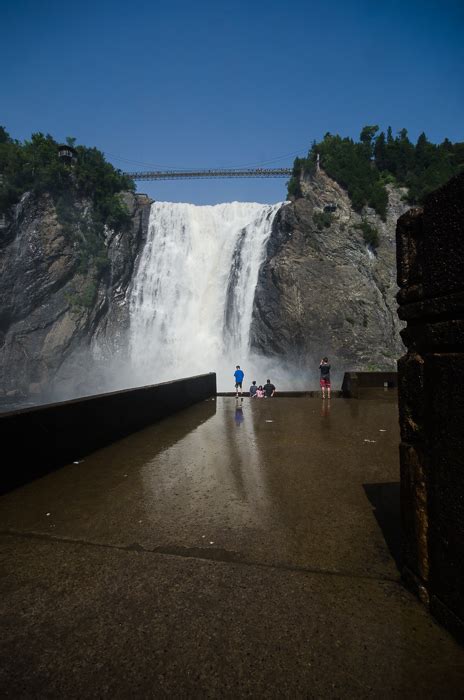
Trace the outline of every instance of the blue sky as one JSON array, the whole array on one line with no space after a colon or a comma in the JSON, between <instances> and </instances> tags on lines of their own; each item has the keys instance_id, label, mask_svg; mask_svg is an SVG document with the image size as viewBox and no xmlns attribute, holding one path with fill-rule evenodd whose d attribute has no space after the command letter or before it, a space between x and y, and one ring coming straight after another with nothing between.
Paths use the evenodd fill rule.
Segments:
<instances>
[{"instance_id":1,"label":"blue sky","mask_svg":"<svg viewBox=\"0 0 464 700\"><path fill-rule=\"evenodd\" d=\"M33 131L49 132L59 140L71 134L82 144L99 147L118 168L132 170L152 166L189 167L241 166L273 161L274 165L290 166L296 153L304 155L313 139L320 139L326 131L357 137L364 124L391 125L394 131L406 126L413 139L424 129L431 140L464 140L464 3L451 0L432 1L334 2L254 0L225 2L204 0L77 2L50 0L2 0L0 121L16 139L28 138ZM139 183L139 189L158 199L202 204L234 200L272 202L285 199L285 180L222 180L169 183Z\"/></svg>"}]
</instances>

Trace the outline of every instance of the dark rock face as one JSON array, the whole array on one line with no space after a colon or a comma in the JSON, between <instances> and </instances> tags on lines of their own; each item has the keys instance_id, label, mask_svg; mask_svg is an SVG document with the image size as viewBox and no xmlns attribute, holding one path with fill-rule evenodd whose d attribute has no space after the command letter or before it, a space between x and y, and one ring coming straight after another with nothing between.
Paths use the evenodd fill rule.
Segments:
<instances>
[{"instance_id":1,"label":"dark rock face","mask_svg":"<svg viewBox=\"0 0 464 700\"><path fill-rule=\"evenodd\" d=\"M283 207L276 216L267 252L267 260L260 273L256 296L252 333L252 344L259 352L284 358L302 369L317 366L322 355L327 355L340 373L345 370L388 370L396 367L396 359L404 352L400 336L401 324L396 315L395 234L396 219L407 207L401 198L405 191L391 188L387 222L382 222L372 209L365 210L362 217L353 210L347 193L321 171L301 185L304 197ZM363 220L378 230L379 244L376 253L365 244L360 226Z\"/></svg>"},{"instance_id":2,"label":"dark rock face","mask_svg":"<svg viewBox=\"0 0 464 700\"><path fill-rule=\"evenodd\" d=\"M132 280L136 258L146 239L151 201L143 195L123 195L132 218L131 230L121 233L106 230L105 246L110 265L98 273L95 268L83 269L79 261L79 240L84 240L92 212L90 202L75 201L79 230L71 237L61 225L51 198L44 196L37 200L26 194L16 208L13 224L2 233L0 271L0 405L24 400L33 403L63 399L131 386L127 358L127 333L129 314L126 292ZM257 288L251 334L253 350L305 370L317 368L321 355L329 355L335 382L345 370L392 370L403 349L399 333L401 326L396 314L395 247L394 230L397 218L405 209L401 190L391 189L387 223L382 222L369 208L361 216L354 212L346 192L321 171L300 185L305 197L283 207L277 214ZM380 241L376 254L366 245L359 227L364 221L377 229ZM87 303L77 303L87 296Z\"/></svg>"},{"instance_id":3,"label":"dark rock face","mask_svg":"<svg viewBox=\"0 0 464 700\"><path fill-rule=\"evenodd\" d=\"M0 245L0 403L5 404L27 400L36 403L61 396L55 393L58 385L64 397L94 392L100 388L93 383L90 347L99 331L110 326L124 327L125 309L118 306L118 301L123 298L131 277L135 259L147 228L151 201L145 197L125 193L124 197L132 216L132 228L121 235L108 230L105 242L110 265L104 274L96 277L93 268L83 271L79 263L79 243L67 236L59 221L51 198L44 196L37 200L27 193L16 207L13 224L4 232ZM91 214L91 203L77 200L74 205L79 223L79 235L83 236ZM88 305L76 303L88 289L93 284L94 300Z\"/></svg>"},{"instance_id":4,"label":"dark rock face","mask_svg":"<svg viewBox=\"0 0 464 700\"><path fill-rule=\"evenodd\" d=\"M399 362L399 396L401 439L401 488L404 543L404 577L425 603L429 604L431 612L460 639L464 639L464 397L464 174L455 178L427 198L423 209L414 209L400 218L397 229L399 302L399 317L408 324L402 335L409 351Z\"/></svg>"}]
</instances>

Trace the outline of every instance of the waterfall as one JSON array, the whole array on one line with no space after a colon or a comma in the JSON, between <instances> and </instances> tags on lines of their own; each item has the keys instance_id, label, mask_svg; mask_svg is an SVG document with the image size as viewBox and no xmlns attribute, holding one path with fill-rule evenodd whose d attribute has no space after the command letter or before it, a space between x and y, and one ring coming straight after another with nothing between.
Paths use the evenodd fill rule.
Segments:
<instances>
[{"instance_id":1,"label":"waterfall","mask_svg":"<svg viewBox=\"0 0 464 700\"><path fill-rule=\"evenodd\" d=\"M210 371L217 371L219 388L231 389L232 375L236 365L246 366L250 355L249 340L255 290L274 216L282 204L267 205L236 202L211 206L201 206L179 203L154 202L151 209L147 240L139 259L129 298L130 324L129 341L131 364L139 383L154 383Z\"/></svg>"}]
</instances>

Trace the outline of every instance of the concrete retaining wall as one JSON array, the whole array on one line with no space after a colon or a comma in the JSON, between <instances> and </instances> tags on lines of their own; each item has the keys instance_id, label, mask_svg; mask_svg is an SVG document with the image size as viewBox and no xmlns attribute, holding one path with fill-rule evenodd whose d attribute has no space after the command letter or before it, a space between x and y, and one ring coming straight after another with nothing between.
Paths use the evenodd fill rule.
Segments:
<instances>
[{"instance_id":1,"label":"concrete retaining wall","mask_svg":"<svg viewBox=\"0 0 464 700\"><path fill-rule=\"evenodd\" d=\"M370 388L385 387L392 388L398 386L398 372L376 371L371 372L345 372L342 384L342 392L345 397L352 398L358 397L359 389Z\"/></svg>"},{"instance_id":2,"label":"concrete retaining wall","mask_svg":"<svg viewBox=\"0 0 464 700\"><path fill-rule=\"evenodd\" d=\"M397 228L398 284L399 317L408 323L402 335L409 352L399 361L399 401L401 436L400 450L402 515L404 536L404 577L439 620L464 642L464 174L455 178L427 198L423 210L415 207L399 219Z\"/></svg>"},{"instance_id":3,"label":"concrete retaining wall","mask_svg":"<svg viewBox=\"0 0 464 700\"><path fill-rule=\"evenodd\" d=\"M216 396L216 375L211 373L161 384L137 388L0 414L0 438L3 456L2 460L0 492L4 491L44 474L56 468L80 459L93 451L206 398Z\"/></svg>"},{"instance_id":4,"label":"concrete retaining wall","mask_svg":"<svg viewBox=\"0 0 464 700\"><path fill-rule=\"evenodd\" d=\"M276 391L274 398L321 398L321 390L310 390L308 391ZM216 396L231 397L236 397L236 392L218 392ZM342 392L337 390L337 391L332 390L331 395L334 397L342 397ZM248 391L244 391L242 396L248 398L251 396Z\"/></svg>"}]
</instances>

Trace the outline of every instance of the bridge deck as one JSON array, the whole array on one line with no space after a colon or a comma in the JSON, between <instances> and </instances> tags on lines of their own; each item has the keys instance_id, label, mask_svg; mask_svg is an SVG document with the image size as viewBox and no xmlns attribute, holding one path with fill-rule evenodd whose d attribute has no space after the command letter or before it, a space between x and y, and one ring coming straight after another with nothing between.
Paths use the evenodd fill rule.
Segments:
<instances>
[{"instance_id":1,"label":"bridge deck","mask_svg":"<svg viewBox=\"0 0 464 700\"><path fill-rule=\"evenodd\" d=\"M0 521L3 575L0 580L0 607L4 622L0 644L3 661L2 685L14 697L243 697L458 697L464 683L464 651L430 619L420 604L400 585L394 557L398 555L398 436L396 403L386 398L371 400L285 398L253 401L219 397L189 409L2 497Z\"/></svg>"},{"instance_id":2,"label":"bridge deck","mask_svg":"<svg viewBox=\"0 0 464 700\"><path fill-rule=\"evenodd\" d=\"M124 174L135 180L171 180L227 178L286 178L291 177L293 170L288 168L269 168L265 169L259 168L251 169L227 169L175 170L153 171L125 172Z\"/></svg>"}]
</instances>

